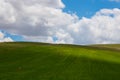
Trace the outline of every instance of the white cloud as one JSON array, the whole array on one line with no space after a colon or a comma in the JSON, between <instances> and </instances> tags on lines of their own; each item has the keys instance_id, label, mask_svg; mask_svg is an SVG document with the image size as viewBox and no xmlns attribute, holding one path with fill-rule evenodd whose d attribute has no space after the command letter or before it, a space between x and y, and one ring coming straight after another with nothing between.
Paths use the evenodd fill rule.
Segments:
<instances>
[{"instance_id":1,"label":"white cloud","mask_svg":"<svg viewBox=\"0 0 120 80\"><path fill-rule=\"evenodd\" d=\"M9 37L5 37L4 33L0 32L0 42L13 42L13 40Z\"/></svg>"},{"instance_id":2,"label":"white cloud","mask_svg":"<svg viewBox=\"0 0 120 80\"><path fill-rule=\"evenodd\" d=\"M2 0L1 4L3 4L5 5L0 7L5 10L3 11L0 11L2 14L1 13L0 17L3 17L0 22L1 24L0 28L3 30L5 30L11 33L14 33L22 35L27 37L32 37L32 40L36 40L36 36L38 41L38 37L41 39L41 37L49 37L56 36L59 29L59 31L64 29L65 30L67 26L76 21L77 20L77 16L75 15L68 14L64 12L60 9L64 7L64 4L60 1L62 0L53 0L52 2L49 0L22 0L18 1L14 0ZM60 42L67 42L65 41L63 36L60 36L59 39ZM64 33L68 35L68 39L70 37L69 33L68 33L64 31ZM11 13L6 13L5 11L9 11L10 9ZM3 20L6 19L12 19L13 17L13 20ZM5 6L8 5L9 5L9 8ZM67 37L66 35L65 39ZM7 15L9 16L6 16ZM13 22L10 22L11 21ZM60 38L61 37L63 38ZM42 40L39 40L40 41Z\"/></svg>"},{"instance_id":3,"label":"white cloud","mask_svg":"<svg viewBox=\"0 0 120 80\"><path fill-rule=\"evenodd\" d=\"M15 22L15 15L14 10L11 4L4 1L5 0L0 0L0 23L9 22L10 23Z\"/></svg>"},{"instance_id":4,"label":"white cloud","mask_svg":"<svg viewBox=\"0 0 120 80\"><path fill-rule=\"evenodd\" d=\"M20 1L16 0L4 0L4 1L9 3L15 7L15 8L20 9L22 5L23 6L29 6L36 5L40 5L44 7L48 7L57 8L64 8L65 6L62 2L61 0L51 0L53 1L49 0L18 0Z\"/></svg>"},{"instance_id":5,"label":"white cloud","mask_svg":"<svg viewBox=\"0 0 120 80\"><path fill-rule=\"evenodd\" d=\"M4 35L1 31L0 33L0 39L3 39L4 37Z\"/></svg>"},{"instance_id":6,"label":"white cloud","mask_svg":"<svg viewBox=\"0 0 120 80\"><path fill-rule=\"evenodd\" d=\"M120 18L120 10L116 8L116 9L111 10L107 9L103 9L95 14L92 18L88 19L90 18L83 18L78 22L72 25L70 25L71 31L72 33L70 34L73 34L73 37L75 41L75 43L83 44L84 42L84 44L89 43L120 43L120 38L118 34L120 34L120 22L119 24ZM74 36L75 35L77 36Z\"/></svg>"},{"instance_id":7,"label":"white cloud","mask_svg":"<svg viewBox=\"0 0 120 80\"><path fill-rule=\"evenodd\" d=\"M119 24L120 18L120 9L114 8L116 9L103 9L99 11L91 18L87 18L83 17L82 19L79 19L77 15L73 14L69 14L62 11L65 6L62 2L61 0L53 0L51 3L51 0L18 0L0 0L0 29L4 30L11 33L18 34L23 36L25 40L30 41L35 41L57 43L69 43L82 44L101 43L120 43L120 38L118 34L120 34L120 22ZM54 38L55 36L55 40Z\"/></svg>"}]
</instances>

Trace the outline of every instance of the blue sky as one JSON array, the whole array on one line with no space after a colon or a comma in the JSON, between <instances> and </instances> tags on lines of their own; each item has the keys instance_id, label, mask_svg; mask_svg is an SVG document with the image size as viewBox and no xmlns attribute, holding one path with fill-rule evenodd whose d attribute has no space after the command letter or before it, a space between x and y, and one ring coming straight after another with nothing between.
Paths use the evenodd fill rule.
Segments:
<instances>
[{"instance_id":1,"label":"blue sky","mask_svg":"<svg viewBox=\"0 0 120 80\"><path fill-rule=\"evenodd\" d=\"M76 13L80 18L84 16L84 17L88 17L88 18L92 16L98 11L105 8L107 9L120 8L120 2L111 1L107 0L63 0L63 2L66 6L64 9L65 13L66 12Z\"/></svg>"},{"instance_id":2,"label":"blue sky","mask_svg":"<svg viewBox=\"0 0 120 80\"><path fill-rule=\"evenodd\" d=\"M7 37L11 37L14 41L23 41L24 40L22 36L18 35L14 35L2 30L0 30L0 32L2 32L3 33L5 38Z\"/></svg>"},{"instance_id":3,"label":"blue sky","mask_svg":"<svg viewBox=\"0 0 120 80\"><path fill-rule=\"evenodd\" d=\"M78 44L90 44L111 43L120 43L120 37L116 35L120 34L120 0L52 0L50 3L50 0L4 0L0 0L0 42L8 40L19 41L33 41L42 42L57 43Z\"/></svg>"}]
</instances>

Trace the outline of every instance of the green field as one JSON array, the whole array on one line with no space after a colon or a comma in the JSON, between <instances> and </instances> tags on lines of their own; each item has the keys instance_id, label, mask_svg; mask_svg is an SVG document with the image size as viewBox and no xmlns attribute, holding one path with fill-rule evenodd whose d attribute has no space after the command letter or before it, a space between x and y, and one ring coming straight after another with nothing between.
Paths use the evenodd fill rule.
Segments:
<instances>
[{"instance_id":1,"label":"green field","mask_svg":"<svg viewBox=\"0 0 120 80\"><path fill-rule=\"evenodd\" d=\"M17 43L0 43L0 80L120 80L120 45L115 44L111 45L92 45L87 46L69 45L59 45L55 44L35 43L29 43L23 42L19 43L15 42Z\"/></svg>"}]
</instances>

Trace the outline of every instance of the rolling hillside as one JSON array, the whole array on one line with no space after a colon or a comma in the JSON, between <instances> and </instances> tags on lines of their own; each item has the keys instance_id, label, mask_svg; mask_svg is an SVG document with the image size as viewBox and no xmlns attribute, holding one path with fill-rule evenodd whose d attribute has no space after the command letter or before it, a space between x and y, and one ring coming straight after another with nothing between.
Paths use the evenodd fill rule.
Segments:
<instances>
[{"instance_id":1,"label":"rolling hillside","mask_svg":"<svg viewBox=\"0 0 120 80\"><path fill-rule=\"evenodd\" d=\"M0 80L120 80L120 49L119 51L120 46L119 44L109 45L96 45L88 46L68 45L63 45L39 43L24 43L26 42L19 43L15 42L17 43L0 43Z\"/></svg>"}]
</instances>

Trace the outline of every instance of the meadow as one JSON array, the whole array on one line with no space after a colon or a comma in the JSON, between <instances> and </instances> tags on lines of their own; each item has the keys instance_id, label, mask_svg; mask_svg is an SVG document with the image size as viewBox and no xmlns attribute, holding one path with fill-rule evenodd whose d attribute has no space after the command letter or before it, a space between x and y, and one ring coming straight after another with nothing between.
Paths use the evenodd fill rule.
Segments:
<instances>
[{"instance_id":1,"label":"meadow","mask_svg":"<svg viewBox=\"0 0 120 80\"><path fill-rule=\"evenodd\" d=\"M0 43L0 80L120 80L120 46L119 44L105 45L86 45L82 46L78 45L56 44L38 43L22 42L12 42L10 43Z\"/></svg>"}]
</instances>

